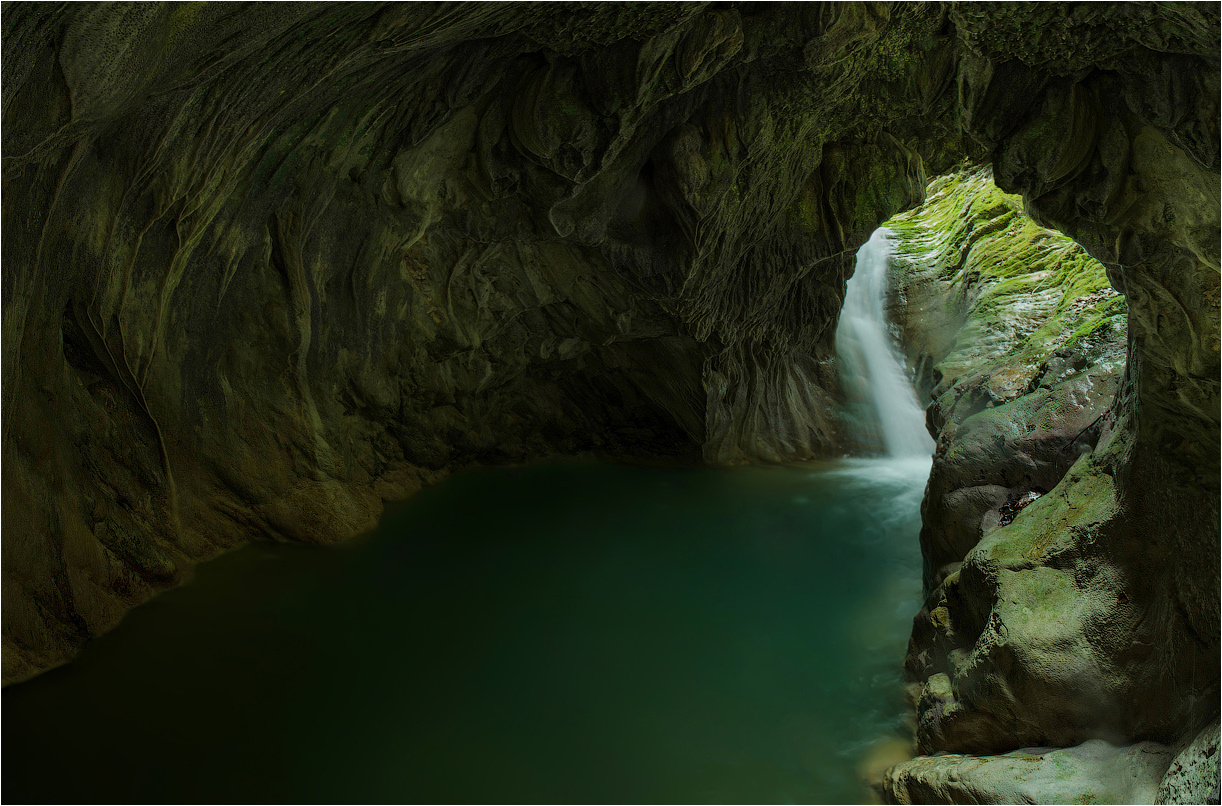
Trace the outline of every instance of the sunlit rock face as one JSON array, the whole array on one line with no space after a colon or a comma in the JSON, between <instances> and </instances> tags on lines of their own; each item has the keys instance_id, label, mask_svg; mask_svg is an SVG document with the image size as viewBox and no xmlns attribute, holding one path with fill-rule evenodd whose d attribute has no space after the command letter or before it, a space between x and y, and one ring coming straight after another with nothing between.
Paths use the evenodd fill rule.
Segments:
<instances>
[{"instance_id":1,"label":"sunlit rock face","mask_svg":"<svg viewBox=\"0 0 1222 806\"><path fill-rule=\"evenodd\" d=\"M965 158L993 164L996 179L1042 223L1070 235L1101 261L1128 302L1128 358L1110 433L1074 468L1082 482L1023 511L1046 510L1033 542L1089 533L1062 557L1080 601L1091 568L1121 575L1089 583L1091 602L1124 589L1128 620L1083 615L1073 637L1096 647L1103 677L1121 666L1159 695L1148 703L1115 702L1125 734L1159 736L1213 706L1218 676L1218 8L1209 4L659 4L637 5L16 5L4 9L3 429L4 676L14 681L57 663L198 560L249 538L336 541L372 525L382 505L459 466L589 450L631 455L698 455L718 463L810 457L835 448L832 336L854 252L880 222L920 202L926 181ZM961 717L941 721L928 750L1018 747L1009 716L1050 725L1056 668L1014 665L984 625L1023 590L1008 594L1007 573L1033 560L1023 553L963 560L958 623L974 661L941 671ZM1056 739L1081 742L1099 727L1086 718Z\"/></svg>"},{"instance_id":2,"label":"sunlit rock face","mask_svg":"<svg viewBox=\"0 0 1222 806\"><path fill-rule=\"evenodd\" d=\"M1090 471L1093 451L1112 437L1116 414L1112 408L1125 363L1126 303L1108 284L1104 268L1068 238L1042 228L1023 215L1021 199L997 191L986 168L953 173L931 184L926 204L889 224L902 237L897 251L893 305L920 388L929 398L928 422L938 441L923 507L922 546L928 602L916 618L907 664L921 706L917 734L923 747L1004 750L1015 746L1068 745L1101 730L1114 740L1130 735L1131 727L1117 722L1135 711L1114 703L1151 697L1146 665L1116 665L1112 659L1117 646L1102 643L1101 624L1116 643L1150 639L1132 622L1125 572L1091 545L1096 532L1055 521L1067 506L1092 526L1115 512L1115 491ZM1173 707L1162 699L1142 716L1147 728ZM907 774L921 780L941 774L928 765L914 765ZM1037 709L1012 709L1013 700L1039 701ZM905 799L901 777L891 777L896 799Z\"/></svg>"},{"instance_id":3,"label":"sunlit rock face","mask_svg":"<svg viewBox=\"0 0 1222 806\"><path fill-rule=\"evenodd\" d=\"M1109 286L1105 268L1069 238L1039 226L1024 214L1022 199L997 190L988 167L955 171L930 184L924 206L893 219L888 226L898 235L890 303L920 395L928 402L927 425L939 440L924 506L922 539L927 593L956 571L983 534L1011 523L1023 508L1054 489L1074 463L1092 450L1115 417L1110 410L1124 372L1127 307L1124 297Z\"/></svg>"}]
</instances>

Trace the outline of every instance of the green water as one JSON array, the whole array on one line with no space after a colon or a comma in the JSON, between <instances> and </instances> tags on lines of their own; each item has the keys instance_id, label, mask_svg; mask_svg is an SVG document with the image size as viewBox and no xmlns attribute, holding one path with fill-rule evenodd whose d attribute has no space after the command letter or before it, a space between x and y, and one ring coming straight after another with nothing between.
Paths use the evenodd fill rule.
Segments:
<instances>
[{"instance_id":1,"label":"green water","mask_svg":"<svg viewBox=\"0 0 1222 806\"><path fill-rule=\"evenodd\" d=\"M92 642L77 662L3 691L3 798L5 802L717 802L754 803L863 801L856 767L875 740L902 732L901 662L920 593L919 502L929 461L848 460L796 468L660 469L597 465L563 465L467 472L425 492L385 520L376 534L341 547L254 544L200 567L193 581L132 612L116 631Z\"/></svg>"}]
</instances>

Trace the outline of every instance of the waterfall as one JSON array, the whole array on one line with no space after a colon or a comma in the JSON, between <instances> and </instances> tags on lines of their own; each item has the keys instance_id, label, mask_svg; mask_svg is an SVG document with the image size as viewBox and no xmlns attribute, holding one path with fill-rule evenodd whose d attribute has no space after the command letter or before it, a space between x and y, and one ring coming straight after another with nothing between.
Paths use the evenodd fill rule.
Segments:
<instances>
[{"instance_id":1,"label":"waterfall","mask_svg":"<svg viewBox=\"0 0 1222 806\"><path fill-rule=\"evenodd\" d=\"M857 253L856 270L849 282L836 336L841 385L847 394L849 426L862 446L883 450L891 458L930 457L935 445L926 430L924 413L905 371L903 360L887 327L884 304L887 287L887 275L892 248L888 230L878 229Z\"/></svg>"}]
</instances>

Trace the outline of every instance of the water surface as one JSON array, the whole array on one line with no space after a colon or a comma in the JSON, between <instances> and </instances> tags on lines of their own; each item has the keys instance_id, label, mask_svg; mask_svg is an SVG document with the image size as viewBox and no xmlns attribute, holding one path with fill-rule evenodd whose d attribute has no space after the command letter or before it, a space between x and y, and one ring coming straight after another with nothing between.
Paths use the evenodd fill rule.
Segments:
<instances>
[{"instance_id":1,"label":"water surface","mask_svg":"<svg viewBox=\"0 0 1222 806\"><path fill-rule=\"evenodd\" d=\"M919 502L929 462L879 459L813 464L799 468L669 469L573 464L459 473L386 518L376 534L342 547L254 544L199 567L195 580L136 610L113 632L91 643L76 662L4 691L3 797L6 802L855 802L865 798L855 768L872 743L902 729L900 664L920 594Z\"/></svg>"}]
</instances>

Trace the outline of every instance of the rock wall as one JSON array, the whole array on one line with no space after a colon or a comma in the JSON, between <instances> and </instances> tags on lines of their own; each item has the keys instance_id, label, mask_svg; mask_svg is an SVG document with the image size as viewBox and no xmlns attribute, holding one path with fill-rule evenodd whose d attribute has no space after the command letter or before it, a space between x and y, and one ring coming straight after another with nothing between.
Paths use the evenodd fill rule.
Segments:
<instances>
[{"instance_id":1,"label":"rock wall","mask_svg":"<svg viewBox=\"0 0 1222 806\"><path fill-rule=\"evenodd\" d=\"M1202 677L1199 687L1153 677L1148 664L1158 642L1134 622L1128 586L1136 573L1097 548L1101 525L1117 508L1115 491L1091 476L1093 458L1113 439L1124 399L1116 397L1125 365L1127 302L1108 285L1104 267L1068 238L1039 227L1023 213L1022 199L997 191L988 168L962 170L931 182L925 205L888 223L896 238L893 310L918 388L929 398L928 428L939 440L923 505L922 545L928 602L916 618L906 665L918 707L918 749L986 753L1022 748L1079 745L1064 753L1028 750L998 756L952 755L904 762L886 773L880 789L890 803L1062 801L1123 784L1142 788L1101 797L1114 802L1151 802L1173 754L1169 747L1149 742L1114 751L1096 737L1122 744L1135 735L1156 735L1168 742L1201 719L1200 700L1217 687L1216 677ZM1161 647L1162 674L1177 661L1173 645ZM1131 774L1117 776L1112 758L1126 757ZM1055 521L1068 508L1078 522ZM1144 664L1124 657L1145 650ZM1132 707L1149 698L1157 702L1148 709Z\"/></svg>"},{"instance_id":2,"label":"rock wall","mask_svg":"<svg viewBox=\"0 0 1222 806\"><path fill-rule=\"evenodd\" d=\"M853 248L880 220L920 197L919 166L894 142L835 143L847 126L828 129L793 82L771 78L794 47L766 60L774 19L744 30L739 13L663 3L643 10L573 6L220 6L16 6L6 11L5 192L4 230L5 674L10 681L57 662L136 603L179 579L193 561L250 538L337 541L373 525L384 500L403 497L453 467L591 450L623 454L701 454L718 463L811 456L831 444L831 339ZM866 194L847 180L868 168L880 181ZM801 24L825 27L826 9Z\"/></svg>"},{"instance_id":3,"label":"rock wall","mask_svg":"<svg viewBox=\"0 0 1222 806\"><path fill-rule=\"evenodd\" d=\"M1022 212L1022 199L998 191L987 168L957 172L932 182L926 205L889 223L897 238L893 309L919 389L930 401L926 420L938 443L922 509L922 546L928 602L916 619L906 666L919 698L918 745L927 752L948 747L964 752L1013 749L1004 743L1017 740L1020 746L1075 744L1083 730L1097 730L1116 709L1080 687L1105 686L1080 667L1095 661L1093 647L1070 617L1082 593L1056 575L1059 568L1044 557L1046 544L1031 552L1026 528L1044 495L1058 495L1079 476L1081 463L1112 430L1116 413L1111 410L1124 368L1127 307L1123 297L1108 286L1104 268L1068 238L1041 228ZM1006 639L982 650L997 655L1012 655L1066 679L1005 679L1006 691L967 689L980 662L980 646L995 632ZM994 574L979 600L964 604L963 580L1004 551L1021 556L1025 564L1008 569L1014 576ZM998 698L1039 697L1044 718L1036 725L1021 724L1030 714L1003 714L1017 721L1006 728L971 723L1008 706ZM923 766L889 782L902 788L934 772ZM1012 587L1033 584L1047 586L1016 599ZM1037 528L1040 544L1055 540L1059 529ZM1014 691L1019 685L1048 688L1043 691ZM976 693L968 718L963 700Z\"/></svg>"},{"instance_id":4,"label":"rock wall","mask_svg":"<svg viewBox=\"0 0 1222 806\"><path fill-rule=\"evenodd\" d=\"M1124 297L1109 286L1104 267L1069 238L1036 225L1023 211L1022 198L998 191L988 167L958 171L933 181L925 205L888 222L896 237L891 311L920 395L929 401L927 426L938 442L923 512L922 546L927 593L960 568L963 558L986 533L1009 523L1023 507L1052 490L1081 455L1088 453L1113 421L1107 416L1124 372L1127 306Z\"/></svg>"},{"instance_id":5,"label":"rock wall","mask_svg":"<svg viewBox=\"0 0 1222 806\"><path fill-rule=\"evenodd\" d=\"M1055 388L1068 370L1086 371L1075 383L1093 385L1091 348L1059 368L1049 361L1036 379L1023 355L1014 368L989 365L988 348L970 317L957 336L982 347L966 357L969 375L984 370L975 396L961 378L934 378L931 425L944 432L925 505L926 586L931 597L915 626L908 670L921 681L918 742L924 751L999 752L1016 746L1073 745L1095 737L1173 741L1217 713L1218 668L1217 323L1211 319L1218 299L1216 238L1207 242L1192 235L1210 226L1186 208L1192 198L1218 198L1217 186L1186 179L1183 193L1152 210L1140 189L1187 170L1188 154L1137 127L1123 107L1098 103L1112 76L1048 95L1035 120L1019 130L993 161L999 186L1023 190L1027 211L1071 235L1106 266L1111 283L1125 294L1128 310L1127 366L1111 409L1099 416L1099 403L1066 409ZM1014 494L1060 482L998 530L983 519L1014 505ZM1058 125L1057 147L1019 168L1025 138ZM952 262L970 272L975 245L969 233L955 244ZM1059 306L1089 302L1089 286L1062 296ZM1016 388L1053 383L1005 405ZM1062 478L1069 455L1097 442ZM943 349L950 328L927 337ZM1055 415L1047 428L1038 422L1052 404ZM1067 184L1061 172L1076 173L1077 181ZM1067 150L1091 142L1080 155Z\"/></svg>"},{"instance_id":6,"label":"rock wall","mask_svg":"<svg viewBox=\"0 0 1222 806\"><path fill-rule=\"evenodd\" d=\"M1128 609L1085 610L1073 633L1157 697L1118 704L1117 724L1134 737L1166 733L1170 714L1198 716L1218 681L1218 8L1211 4L462 4L5 5L3 112L3 652L7 682L52 666L202 558L249 538L337 541L373 524L382 505L458 466L585 450L635 455L698 452L714 463L807 457L835 447L831 341L854 251L881 221L920 202L925 182L966 158L992 163L999 186L1023 194L1027 210L1098 257L1128 302L1128 359L1108 438L1007 529L1028 530L1058 575L1037 592L1021 552L963 561L953 619L974 660L946 679L962 716L946 721L930 749L1012 747L1047 723L1051 669L1024 665L991 630L1000 603L1062 589L1071 604L1123 589ZM1096 728L1085 723L1057 735L1066 741Z\"/></svg>"}]
</instances>

